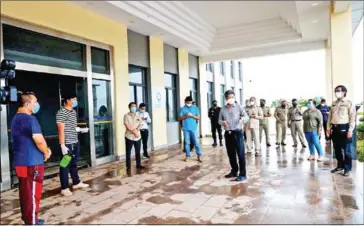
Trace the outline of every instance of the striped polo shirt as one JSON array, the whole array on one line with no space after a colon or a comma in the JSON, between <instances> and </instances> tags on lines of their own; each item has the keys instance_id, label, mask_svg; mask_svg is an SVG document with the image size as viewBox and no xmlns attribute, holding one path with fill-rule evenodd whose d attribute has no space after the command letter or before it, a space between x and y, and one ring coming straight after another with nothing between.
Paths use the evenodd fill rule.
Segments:
<instances>
[{"instance_id":1,"label":"striped polo shirt","mask_svg":"<svg viewBox=\"0 0 364 226\"><path fill-rule=\"evenodd\" d=\"M64 124L65 144L73 144L78 142L78 135L76 131L77 123L77 115L75 110L69 110L63 107L58 111L58 112L56 116L56 122L58 123L62 123Z\"/></svg>"}]
</instances>

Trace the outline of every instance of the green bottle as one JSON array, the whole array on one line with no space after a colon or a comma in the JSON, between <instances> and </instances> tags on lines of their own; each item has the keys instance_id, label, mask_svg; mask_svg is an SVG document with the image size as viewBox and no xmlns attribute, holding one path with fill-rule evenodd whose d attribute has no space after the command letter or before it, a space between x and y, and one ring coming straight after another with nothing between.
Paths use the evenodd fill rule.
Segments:
<instances>
[{"instance_id":1,"label":"green bottle","mask_svg":"<svg viewBox=\"0 0 364 226\"><path fill-rule=\"evenodd\" d=\"M66 168L68 166L72 159L72 155L68 154L64 155L60 163L60 165L62 168Z\"/></svg>"}]
</instances>

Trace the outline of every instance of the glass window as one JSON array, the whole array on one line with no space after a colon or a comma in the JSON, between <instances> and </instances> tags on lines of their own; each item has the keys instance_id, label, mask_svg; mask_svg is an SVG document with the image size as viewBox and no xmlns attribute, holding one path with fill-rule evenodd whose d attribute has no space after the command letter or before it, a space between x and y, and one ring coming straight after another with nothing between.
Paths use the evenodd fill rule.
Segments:
<instances>
[{"instance_id":1,"label":"glass window","mask_svg":"<svg viewBox=\"0 0 364 226\"><path fill-rule=\"evenodd\" d=\"M240 62L238 62L239 77L239 81L242 81L242 63Z\"/></svg>"},{"instance_id":2,"label":"glass window","mask_svg":"<svg viewBox=\"0 0 364 226\"><path fill-rule=\"evenodd\" d=\"M167 121L170 122L177 121L177 99L176 80L176 75L172 74L165 73L165 77L166 85L165 89L166 91L166 113Z\"/></svg>"},{"instance_id":3,"label":"glass window","mask_svg":"<svg viewBox=\"0 0 364 226\"><path fill-rule=\"evenodd\" d=\"M234 78L234 63L232 60L230 63L230 67L231 77Z\"/></svg>"},{"instance_id":4,"label":"glass window","mask_svg":"<svg viewBox=\"0 0 364 226\"><path fill-rule=\"evenodd\" d=\"M129 89L130 99L129 98L130 102L134 102L135 101L135 97L134 86L129 85Z\"/></svg>"},{"instance_id":5,"label":"glass window","mask_svg":"<svg viewBox=\"0 0 364 226\"><path fill-rule=\"evenodd\" d=\"M109 55L109 51L102 49L97 48L95 47L91 47L91 56L92 68L92 72L104 74L110 74L110 66Z\"/></svg>"},{"instance_id":6,"label":"glass window","mask_svg":"<svg viewBox=\"0 0 364 226\"><path fill-rule=\"evenodd\" d=\"M213 72L213 64L212 63L208 63L207 65L206 63L206 71Z\"/></svg>"},{"instance_id":7,"label":"glass window","mask_svg":"<svg viewBox=\"0 0 364 226\"><path fill-rule=\"evenodd\" d=\"M27 63L36 64L48 66L65 68L77 70L86 71L85 53L86 46L82 44L39 33L32 31L4 24L3 25L3 34L4 54L5 58L12 59L12 60Z\"/></svg>"},{"instance_id":8,"label":"glass window","mask_svg":"<svg viewBox=\"0 0 364 226\"><path fill-rule=\"evenodd\" d=\"M191 78L189 79L190 87L190 95L193 99L193 101L195 101L196 106L199 106L198 93L198 80L193 78Z\"/></svg>"},{"instance_id":9,"label":"glass window","mask_svg":"<svg viewBox=\"0 0 364 226\"><path fill-rule=\"evenodd\" d=\"M146 69L144 68L129 65L129 83L130 101L134 102L138 105L141 103L146 103L148 107L147 81L147 77Z\"/></svg>"},{"instance_id":10,"label":"glass window","mask_svg":"<svg viewBox=\"0 0 364 226\"><path fill-rule=\"evenodd\" d=\"M220 71L221 75L225 76L225 63L224 62L220 62Z\"/></svg>"},{"instance_id":11,"label":"glass window","mask_svg":"<svg viewBox=\"0 0 364 226\"><path fill-rule=\"evenodd\" d=\"M112 155L112 151L113 149L112 145L113 141L112 121L111 96L111 92L110 81L99 80L93 79L92 83L93 92L94 120L95 140L96 158Z\"/></svg>"},{"instance_id":12,"label":"glass window","mask_svg":"<svg viewBox=\"0 0 364 226\"><path fill-rule=\"evenodd\" d=\"M132 83L142 84L143 82L143 70L140 68L135 67L131 66L129 68L129 82Z\"/></svg>"},{"instance_id":13,"label":"glass window","mask_svg":"<svg viewBox=\"0 0 364 226\"><path fill-rule=\"evenodd\" d=\"M220 85L220 101L222 103L220 103L222 107L225 103L225 96L224 98L225 90L225 85Z\"/></svg>"},{"instance_id":14,"label":"glass window","mask_svg":"<svg viewBox=\"0 0 364 226\"><path fill-rule=\"evenodd\" d=\"M211 82L207 82L207 98L208 108L211 108L212 106L212 101L214 100L213 91L213 83Z\"/></svg>"}]
</instances>

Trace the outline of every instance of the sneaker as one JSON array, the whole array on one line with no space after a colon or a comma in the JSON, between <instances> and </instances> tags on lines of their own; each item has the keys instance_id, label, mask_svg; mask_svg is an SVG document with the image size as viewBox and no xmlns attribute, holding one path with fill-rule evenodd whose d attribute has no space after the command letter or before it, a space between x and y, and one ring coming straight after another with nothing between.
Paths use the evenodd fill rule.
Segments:
<instances>
[{"instance_id":1,"label":"sneaker","mask_svg":"<svg viewBox=\"0 0 364 226\"><path fill-rule=\"evenodd\" d=\"M68 197L73 195L73 194L68 188L66 189L61 190L61 195Z\"/></svg>"},{"instance_id":2,"label":"sneaker","mask_svg":"<svg viewBox=\"0 0 364 226\"><path fill-rule=\"evenodd\" d=\"M345 170L343 174L343 176L347 177L350 176L350 171Z\"/></svg>"},{"instance_id":3,"label":"sneaker","mask_svg":"<svg viewBox=\"0 0 364 226\"><path fill-rule=\"evenodd\" d=\"M232 173L228 173L230 174L225 175L225 178L230 178L237 177L237 174Z\"/></svg>"},{"instance_id":4,"label":"sneaker","mask_svg":"<svg viewBox=\"0 0 364 226\"><path fill-rule=\"evenodd\" d=\"M317 162L323 162L323 160L321 156L319 156L317 160Z\"/></svg>"},{"instance_id":5,"label":"sneaker","mask_svg":"<svg viewBox=\"0 0 364 226\"><path fill-rule=\"evenodd\" d=\"M73 186L73 189L77 189L88 188L89 186L89 184L85 184L82 182L78 183L78 184Z\"/></svg>"},{"instance_id":6,"label":"sneaker","mask_svg":"<svg viewBox=\"0 0 364 226\"><path fill-rule=\"evenodd\" d=\"M335 173L339 172L343 170L342 168L336 168L332 170L331 169L331 173Z\"/></svg>"},{"instance_id":7,"label":"sneaker","mask_svg":"<svg viewBox=\"0 0 364 226\"><path fill-rule=\"evenodd\" d=\"M248 179L246 177L242 176L238 176L235 180L235 181L240 182L246 181Z\"/></svg>"},{"instance_id":8,"label":"sneaker","mask_svg":"<svg viewBox=\"0 0 364 226\"><path fill-rule=\"evenodd\" d=\"M200 156L198 156L197 161L201 163L203 162L202 159L202 157Z\"/></svg>"},{"instance_id":9,"label":"sneaker","mask_svg":"<svg viewBox=\"0 0 364 226\"><path fill-rule=\"evenodd\" d=\"M183 160L186 162L188 162L190 159L190 157L187 157Z\"/></svg>"},{"instance_id":10,"label":"sneaker","mask_svg":"<svg viewBox=\"0 0 364 226\"><path fill-rule=\"evenodd\" d=\"M307 160L312 161L310 160L315 160L315 157L311 155L310 155Z\"/></svg>"}]
</instances>

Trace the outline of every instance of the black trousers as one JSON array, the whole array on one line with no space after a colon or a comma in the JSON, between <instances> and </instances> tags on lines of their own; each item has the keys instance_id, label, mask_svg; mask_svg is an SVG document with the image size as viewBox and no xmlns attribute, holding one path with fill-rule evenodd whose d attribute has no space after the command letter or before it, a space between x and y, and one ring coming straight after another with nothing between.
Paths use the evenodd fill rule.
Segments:
<instances>
[{"instance_id":1,"label":"black trousers","mask_svg":"<svg viewBox=\"0 0 364 226\"><path fill-rule=\"evenodd\" d=\"M147 129L143 129L142 131L141 129L141 136L143 147L143 153L144 155L148 155L148 143L149 131Z\"/></svg>"},{"instance_id":2,"label":"black trousers","mask_svg":"<svg viewBox=\"0 0 364 226\"><path fill-rule=\"evenodd\" d=\"M347 133L349 128L349 124L341 124L339 125L332 125L332 129L331 138L333 142L333 145L335 153L335 157L337 160L337 168L340 168L349 171L352 169L352 159L351 148L352 138L348 139L347 137Z\"/></svg>"},{"instance_id":3,"label":"black trousers","mask_svg":"<svg viewBox=\"0 0 364 226\"><path fill-rule=\"evenodd\" d=\"M225 131L225 144L227 149L227 153L229 158L231 169L231 173L236 175L239 171L239 176L243 176L246 177L246 167L245 150L243 138L243 134L242 130L237 130L235 131ZM238 157L239 166L238 167L237 158Z\"/></svg>"},{"instance_id":4,"label":"black trousers","mask_svg":"<svg viewBox=\"0 0 364 226\"><path fill-rule=\"evenodd\" d=\"M218 132L219 139L221 142L222 138L222 130L221 125L220 125L216 122L211 122L211 128L212 136L215 142L216 142L217 137L216 136L216 132Z\"/></svg>"},{"instance_id":5,"label":"black trousers","mask_svg":"<svg viewBox=\"0 0 364 226\"><path fill-rule=\"evenodd\" d=\"M135 152L136 164L137 166L141 166L141 158L140 154L141 144L141 140L136 141L130 140L127 138L125 138L126 146L126 165L129 170L131 167L131 151L133 146L134 146Z\"/></svg>"},{"instance_id":6,"label":"black trousers","mask_svg":"<svg viewBox=\"0 0 364 226\"><path fill-rule=\"evenodd\" d=\"M329 121L323 121L323 126L325 137L325 139L326 141L330 140L330 137L328 137L326 132L327 130L327 122Z\"/></svg>"}]
</instances>

